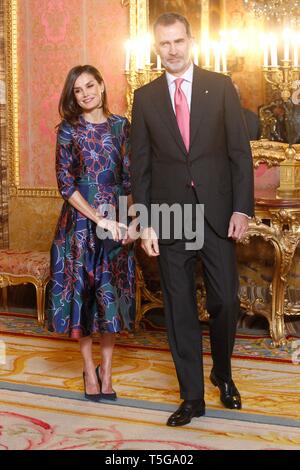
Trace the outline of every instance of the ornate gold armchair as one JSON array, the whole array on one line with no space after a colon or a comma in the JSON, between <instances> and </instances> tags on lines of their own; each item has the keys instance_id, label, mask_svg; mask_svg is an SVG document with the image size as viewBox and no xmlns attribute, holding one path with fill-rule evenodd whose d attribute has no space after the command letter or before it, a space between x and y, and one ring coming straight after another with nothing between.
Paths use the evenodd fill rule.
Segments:
<instances>
[{"instance_id":1,"label":"ornate gold armchair","mask_svg":"<svg viewBox=\"0 0 300 470\"><path fill-rule=\"evenodd\" d=\"M45 295L47 283L49 282L50 276L50 256L49 252L38 252L14 250L0 250L0 286L4 293L3 295L4 307L7 307L7 287L11 285L17 285L29 283L33 284L35 286L37 299L37 312L39 324L44 324L45 316Z\"/></svg>"}]
</instances>

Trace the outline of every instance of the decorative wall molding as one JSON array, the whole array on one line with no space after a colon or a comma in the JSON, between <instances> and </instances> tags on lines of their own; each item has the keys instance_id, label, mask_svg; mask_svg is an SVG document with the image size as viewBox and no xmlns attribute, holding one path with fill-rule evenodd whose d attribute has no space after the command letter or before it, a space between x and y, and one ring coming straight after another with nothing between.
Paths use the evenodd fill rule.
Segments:
<instances>
[{"instance_id":1,"label":"decorative wall molding","mask_svg":"<svg viewBox=\"0 0 300 470\"><path fill-rule=\"evenodd\" d=\"M61 198L57 187L47 187L39 188L25 187L21 186L20 177L20 160L19 137L19 91L18 87L19 83L18 70L18 0L2 0L4 3L4 21L5 27L6 61L7 102L7 141L8 163L8 173L9 171L8 181L9 195L13 197L19 196L26 197L39 197Z\"/></svg>"},{"instance_id":2,"label":"decorative wall molding","mask_svg":"<svg viewBox=\"0 0 300 470\"><path fill-rule=\"evenodd\" d=\"M1 151L0 158L0 248L7 248L9 240L8 223L8 189L7 185L8 181L7 168L7 146L6 131L7 127L6 116L7 109L6 94L5 67L5 58L4 23L4 1L0 0L0 153Z\"/></svg>"}]
</instances>

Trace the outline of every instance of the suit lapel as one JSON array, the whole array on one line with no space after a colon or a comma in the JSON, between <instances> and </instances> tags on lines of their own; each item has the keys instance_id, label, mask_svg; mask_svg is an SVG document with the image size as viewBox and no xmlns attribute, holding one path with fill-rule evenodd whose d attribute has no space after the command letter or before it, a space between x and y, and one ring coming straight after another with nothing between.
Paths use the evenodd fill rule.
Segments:
<instances>
[{"instance_id":1,"label":"suit lapel","mask_svg":"<svg viewBox=\"0 0 300 470\"><path fill-rule=\"evenodd\" d=\"M190 151L191 153L192 146L198 131L200 127L201 123L205 116L208 104L209 94L209 80L205 71L194 65L193 79L192 90L191 107L190 120Z\"/></svg>"},{"instance_id":2,"label":"suit lapel","mask_svg":"<svg viewBox=\"0 0 300 470\"><path fill-rule=\"evenodd\" d=\"M209 99L209 94L208 92L210 88L208 74L203 70L196 66L194 66L191 103L190 120L190 152L191 154L192 146L202 121L205 117ZM188 154L180 132L172 105L167 80L164 73L160 78L156 80L155 88L153 88L153 101L162 118L169 129L182 152L186 155Z\"/></svg>"},{"instance_id":3,"label":"suit lapel","mask_svg":"<svg viewBox=\"0 0 300 470\"><path fill-rule=\"evenodd\" d=\"M155 87L153 90L153 101L162 118L172 134L176 142L180 148L183 153L188 154L184 144L177 122L175 114L173 109L169 91L168 86L167 79L164 73L156 82Z\"/></svg>"}]
</instances>

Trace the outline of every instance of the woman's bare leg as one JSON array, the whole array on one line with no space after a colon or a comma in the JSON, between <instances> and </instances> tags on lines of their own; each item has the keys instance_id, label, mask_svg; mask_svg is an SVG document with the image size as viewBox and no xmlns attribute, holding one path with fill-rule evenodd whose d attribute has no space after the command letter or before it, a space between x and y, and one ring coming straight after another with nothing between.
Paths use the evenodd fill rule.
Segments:
<instances>
[{"instance_id":1,"label":"woman's bare leg","mask_svg":"<svg viewBox=\"0 0 300 470\"><path fill-rule=\"evenodd\" d=\"M83 359L83 371L85 372L86 394L97 394L100 392L98 383L95 371L95 366L93 361L92 352L92 340L91 336L86 336L79 340L80 347L80 351Z\"/></svg>"},{"instance_id":2,"label":"woman's bare leg","mask_svg":"<svg viewBox=\"0 0 300 470\"><path fill-rule=\"evenodd\" d=\"M102 356L100 372L102 384L102 393L113 393L112 382L112 361L113 351L115 343L115 333L106 333L101 335L101 354Z\"/></svg>"}]
</instances>

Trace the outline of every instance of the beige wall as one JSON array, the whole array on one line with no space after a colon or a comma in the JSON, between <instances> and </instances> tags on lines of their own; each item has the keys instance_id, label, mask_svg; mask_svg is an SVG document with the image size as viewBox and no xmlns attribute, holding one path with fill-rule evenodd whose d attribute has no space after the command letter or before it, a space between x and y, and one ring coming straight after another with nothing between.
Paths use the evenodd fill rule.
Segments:
<instances>
[{"instance_id":1,"label":"beige wall","mask_svg":"<svg viewBox=\"0 0 300 470\"><path fill-rule=\"evenodd\" d=\"M45 251L49 250L53 236L54 231L62 203L62 199L58 198L45 198L15 197L10 199L9 210L9 219L10 223L9 227L10 235L10 248L17 249L36 250Z\"/></svg>"},{"instance_id":2,"label":"beige wall","mask_svg":"<svg viewBox=\"0 0 300 470\"><path fill-rule=\"evenodd\" d=\"M240 61L232 75L232 79L238 84L242 96L243 106L257 112L258 107L264 103L265 99L265 82L261 71L262 61L262 55L258 54L257 43L259 32L263 30L263 22L255 17L245 10L243 0L224 0L225 14L225 28L231 30L243 30L249 32L249 43L246 42L246 47L249 46L245 55L241 57ZM253 30L257 33L253 35Z\"/></svg>"}]
</instances>

